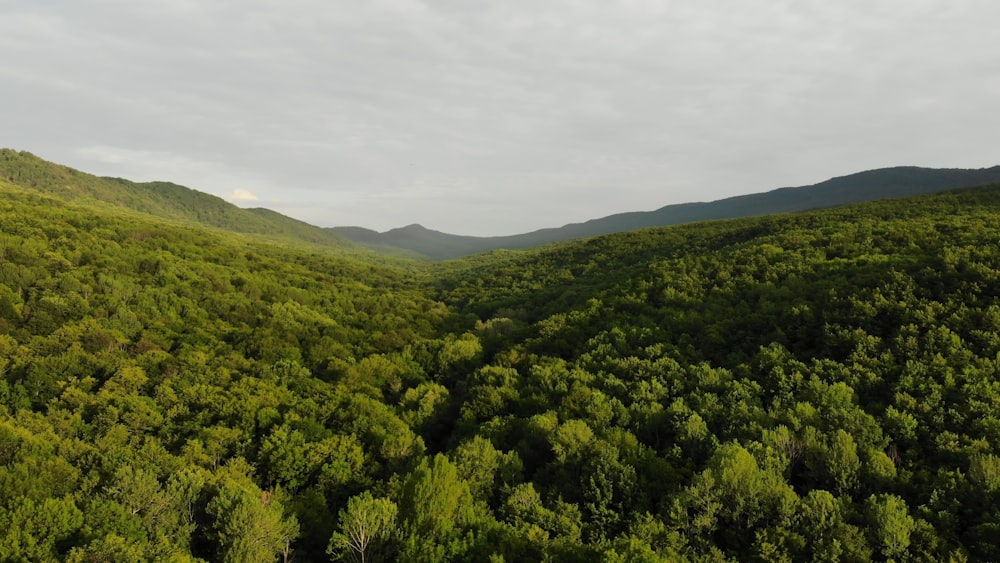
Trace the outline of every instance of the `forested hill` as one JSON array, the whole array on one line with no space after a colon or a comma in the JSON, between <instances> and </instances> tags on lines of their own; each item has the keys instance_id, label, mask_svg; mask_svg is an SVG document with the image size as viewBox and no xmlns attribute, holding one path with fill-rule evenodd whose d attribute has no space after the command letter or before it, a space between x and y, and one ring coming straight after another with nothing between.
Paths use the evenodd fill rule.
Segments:
<instances>
[{"instance_id":1,"label":"forested hill","mask_svg":"<svg viewBox=\"0 0 1000 563\"><path fill-rule=\"evenodd\" d=\"M768 192L728 198L712 202L669 205L654 211L623 213L557 228L544 229L524 234L499 237L479 237L452 235L413 225L381 233L356 227L333 228L337 232L359 243L402 248L439 260L471 255L497 249L521 249L534 247L553 242L633 230L648 227L664 226L708 220L756 216L823 208L860 202L916 195L963 187L983 185L1000 182L1000 165L985 169L936 169L913 167L899 167L873 170L835 178L814 185L794 188L782 188Z\"/></svg>"},{"instance_id":2,"label":"forested hill","mask_svg":"<svg viewBox=\"0 0 1000 563\"><path fill-rule=\"evenodd\" d=\"M0 149L0 179L25 188L70 201L95 201L126 208L169 220L193 222L232 231L299 239L307 242L337 246L351 245L346 239L330 231L266 210L242 209L218 197L168 182L137 183L118 178L99 177L46 161L28 152Z\"/></svg>"},{"instance_id":3,"label":"forested hill","mask_svg":"<svg viewBox=\"0 0 1000 563\"><path fill-rule=\"evenodd\" d=\"M526 253L499 252L441 265L439 288L446 303L477 318L485 365L465 380L458 431L487 437L497 449L518 451L524 464L529 510L505 504L504 508L549 532L548 541L567 537L540 514L580 514L582 538L609 541L622 561L728 560L785 561L986 561L1000 558L1000 383L1000 245L1000 185L800 214L726 221L623 233Z\"/></svg>"},{"instance_id":4,"label":"forested hill","mask_svg":"<svg viewBox=\"0 0 1000 563\"><path fill-rule=\"evenodd\" d=\"M1000 186L770 217L736 219L622 233L528 251L501 251L438 264L376 265L314 247L269 241L21 188L0 180L0 561L858 561L985 561L1000 557Z\"/></svg>"}]
</instances>

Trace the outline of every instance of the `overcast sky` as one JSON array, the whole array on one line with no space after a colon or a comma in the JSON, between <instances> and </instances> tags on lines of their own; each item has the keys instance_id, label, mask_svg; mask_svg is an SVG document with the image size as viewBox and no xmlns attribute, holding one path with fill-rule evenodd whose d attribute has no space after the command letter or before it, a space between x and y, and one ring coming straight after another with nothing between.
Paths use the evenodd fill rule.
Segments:
<instances>
[{"instance_id":1,"label":"overcast sky","mask_svg":"<svg viewBox=\"0 0 1000 563\"><path fill-rule=\"evenodd\" d=\"M0 144L89 172L138 180L170 180L248 206L264 206L320 226L357 225L382 230L414 223L456 234L492 235L511 234L624 212L806 184L861 170L896 165L979 168L1000 163L1000 43L996 38L1000 1L987 0L147 0L0 0Z\"/></svg>"}]
</instances>

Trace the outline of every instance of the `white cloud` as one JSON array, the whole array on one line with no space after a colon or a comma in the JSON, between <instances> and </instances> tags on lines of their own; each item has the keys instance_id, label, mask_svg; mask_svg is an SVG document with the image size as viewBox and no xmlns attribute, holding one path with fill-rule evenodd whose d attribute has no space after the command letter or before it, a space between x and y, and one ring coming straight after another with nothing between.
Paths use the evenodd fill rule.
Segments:
<instances>
[{"instance_id":1,"label":"white cloud","mask_svg":"<svg viewBox=\"0 0 1000 563\"><path fill-rule=\"evenodd\" d=\"M260 199L258 196L244 189L237 188L230 194L228 199L235 202L248 202L259 201Z\"/></svg>"}]
</instances>

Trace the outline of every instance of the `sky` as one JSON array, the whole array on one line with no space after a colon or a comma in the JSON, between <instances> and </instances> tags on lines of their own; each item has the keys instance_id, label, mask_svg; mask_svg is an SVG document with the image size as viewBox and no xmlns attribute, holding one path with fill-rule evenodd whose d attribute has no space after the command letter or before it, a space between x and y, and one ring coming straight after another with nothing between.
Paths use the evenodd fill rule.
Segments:
<instances>
[{"instance_id":1,"label":"sky","mask_svg":"<svg viewBox=\"0 0 1000 563\"><path fill-rule=\"evenodd\" d=\"M266 207L319 226L359 225L381 231L414 223L456 235L507 235L625 212L809 184L862 170L899 165L978 168L1000 164L1000 45L995 38L1000 2L991 0L267 0L0 0L0 144L95 174L142 181L167 180L219 196L244 207Z\"/></svg>"}]
</instances>

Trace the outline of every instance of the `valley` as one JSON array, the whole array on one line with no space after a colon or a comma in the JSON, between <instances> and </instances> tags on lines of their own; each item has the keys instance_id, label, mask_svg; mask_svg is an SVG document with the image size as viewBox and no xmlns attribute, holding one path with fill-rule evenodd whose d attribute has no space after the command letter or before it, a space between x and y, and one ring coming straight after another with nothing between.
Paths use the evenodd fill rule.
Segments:
<instances>
[{"instance_id":1,"label":"valley","mask_svg":"<svg viewBox=\"0 0 1000 563\"><path fill-rule=\"evenodd\" d=\"M902 198L837 204L627 231L434 262L409 253L378 253L345 237L271 212L243 210L181 186L96 178L12 150L0 157L0 560L91 561L379 561L976 561L997 558L1000 521L1000 184L972 184Z\"/></svg>"}]
</instances>

